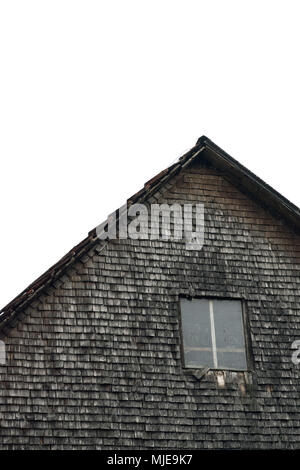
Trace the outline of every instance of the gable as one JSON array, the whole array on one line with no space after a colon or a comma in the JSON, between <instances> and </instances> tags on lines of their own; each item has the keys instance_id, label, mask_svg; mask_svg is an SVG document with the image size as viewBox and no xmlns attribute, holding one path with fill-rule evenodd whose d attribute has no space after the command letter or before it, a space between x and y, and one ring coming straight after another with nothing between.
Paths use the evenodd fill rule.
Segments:
<instances>
[{"instance_id":1,"label":"gable","mask_svg":"<svg viewBox=\"0 0 300 470\"><path fill-rule=\"evenodd\" d=\"M282 220L282 224L292 228L291 237L291 244L294 237L293 233L300 234L300 212L298 208L227 154L203 135L198 141L196 145L176 163L167 168L147 182L142 189L128 200L128 205L150 201L155 194L155 201L171 185L190 167L196 168L198 166L215 170L216 183L214 187L217 197L219 193L217 178L221 181L228 180L236 188L248 198L257 202L258 206L262 206L278 220ZM79 259L99 244L96 229L92 229L85 239L66 254L63 258L29 286L11 302L0 311L0 329L9 322L16 312L21 310L31 303L35 298L58 279ZM244 220L251 224L251 218L249 217ZM237 202L230 200L229 193L226 194L229 202ZM201 187L195 189L201 193ZM230 210L235 211L232 205ZM270 234L271 239L274 235Z\"/></svg>"},{"instance_id":2,"label":"gable","mask_svg":"<svg viewBox=\"0 0 300 470\"><path fill-rule=\"evenodd\" d=\"M300 244L299 235L280 217L276 217L246 191L242 191L219 170L207 162L194 161L146 199L160 203L203 203L205 211L205 243L202 250L187 251L183 241L116 239L105 243L98 240L70 264L61 275L11 318L5 341L7 350L7 364L0 371L1 394L0 398L1 414L0 446L4 448L75 449L178 448L179 442L181 448L242 448L299 447L298 425L299 415L299 370L291 364L291 344L299 332L299 262L295 256ZM253 369L239 372L210 370L203 374L183 369L180 336L179 301L181 297L189 298L242 299L246 305L253 356Z\"/></svg>"}]
</instances>

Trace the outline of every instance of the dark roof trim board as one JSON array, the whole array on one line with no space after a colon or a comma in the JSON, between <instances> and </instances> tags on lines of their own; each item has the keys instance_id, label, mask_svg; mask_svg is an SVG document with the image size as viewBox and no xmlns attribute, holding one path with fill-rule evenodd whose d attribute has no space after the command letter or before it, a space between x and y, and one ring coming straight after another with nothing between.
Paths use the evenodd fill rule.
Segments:
<instances>
[{"instance_id":1,"label":"dark roof trim board","mask_svg":"<svg viewBox=\"0 0 300 470\"><path fill-rule=\"evenodd\" d=\"M144 187L138 192L129 198L127 202L129 205L143 202L155 193L171 179L190 165L196 159L200 157L222 172L243 191L245 191L273 213L280 216L290 224L300 234L300 209L293 204L234 159L206 137L201 136L194 147L176 162L145 183ZM0 311L0 326L1 330L12 321L15 314L26 307L41 293L50 286L71 266L99 242L95 227L83 241L74 247L68 253L30 285Z\"/></svg>"},{"instance_id":2,"label":"dark roof trim board","mask_svg":"<svg viewBox=\"0 0 300 470\"><path fill-rule=\"evenodd\" d=\"M207 138L203 136L198 140L197 144L201 145L203 143L206 149L206 153L211 164L229 175L231 180L242 189L243 188L247 190L257 200L264 206L275 214L279 214L297 230L298 233L300 226L300 209L274 189L257 176L242 165L219 147Z\"/></svg>"}]
</instances>

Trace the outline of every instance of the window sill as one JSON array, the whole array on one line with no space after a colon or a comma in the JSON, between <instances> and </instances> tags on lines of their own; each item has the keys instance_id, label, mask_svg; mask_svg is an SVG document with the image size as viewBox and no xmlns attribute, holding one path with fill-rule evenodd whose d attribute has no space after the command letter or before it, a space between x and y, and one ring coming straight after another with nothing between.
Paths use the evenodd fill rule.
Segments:
<instances>
[{"instance_id":1,"label":"window sill","mask_svg":"<svg viewBox=\"0 0 300 470\"><path fill-rule=\"evenodd\" d=\"M242 393L243 394L252 389L253 379L253 371L247 370L242 371L240 370L229 370L213 369L206 367L204 368L183 368L182 371L185 376L192 377L199 381L208 380L215 383L217 386L217 388L226 388L227 386L231 386L235 384L239 387Z\"/></svg>"}]
</instances>

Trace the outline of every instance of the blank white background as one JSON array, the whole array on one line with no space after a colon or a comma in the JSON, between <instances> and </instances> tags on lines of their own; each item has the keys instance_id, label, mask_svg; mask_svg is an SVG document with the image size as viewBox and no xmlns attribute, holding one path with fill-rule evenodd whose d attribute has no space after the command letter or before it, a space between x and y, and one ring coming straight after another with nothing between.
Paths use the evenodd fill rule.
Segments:
<instances>
[{"instance_id":1,"label":"blank white background","mask_svg":"<svg viewBox=\"0 0 300 470\"><path fill-rule=\"evenodd\" d=\"M1 308L82 239L113 210L120 206L149 179L194 145L198 137L204 134L297 205L300 205L299 176L299 112L300 96L299 49L300 45L299 2L290 0L278 1L125 0L96 1L40 0L1 0L0 5L0 152L1 163L0 302Z\"/></svg>"}]
</instances>

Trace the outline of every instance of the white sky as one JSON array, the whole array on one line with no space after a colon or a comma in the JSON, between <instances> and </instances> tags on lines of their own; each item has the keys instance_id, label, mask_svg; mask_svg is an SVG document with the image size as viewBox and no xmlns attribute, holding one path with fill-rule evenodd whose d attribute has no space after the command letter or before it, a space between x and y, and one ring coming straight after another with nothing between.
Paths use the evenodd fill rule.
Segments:
<instances>
[{"instance_id":1,"label":"white sky","mask_svg":"<svg viewBox=\"0 0 300 470\"><path fill-rule=\"evenodd\" d=\"M7 303L82 239L149 179L194 145L198 137L204 134L298 206L300 202L299 177L300 47L299 2L290 0L276 1L128 0L124 1L60 0L0 0L0 155L1 161L0 308Z\"/></svg>"}]
</instances>

